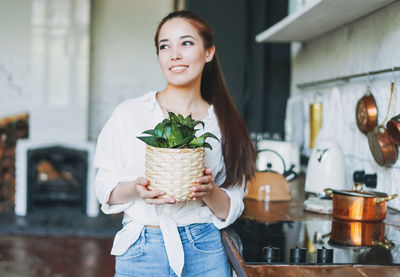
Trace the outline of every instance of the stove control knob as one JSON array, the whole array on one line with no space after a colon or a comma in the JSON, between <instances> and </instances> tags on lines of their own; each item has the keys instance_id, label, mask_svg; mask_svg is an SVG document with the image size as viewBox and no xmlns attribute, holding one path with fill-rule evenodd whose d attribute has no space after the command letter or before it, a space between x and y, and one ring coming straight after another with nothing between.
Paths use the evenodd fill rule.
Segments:
<instances>
[{"instance_id":1,"label":"stove control knob","mask_svg":"<svg viewBox=\"0 0 400 277\"><path fill-rule=\"evenodd\" d=\"M272 263L279 262L279 248L277 247L272 247L268 246L263 248L263 254L266 262L268 263Z\"/></svg>"},{"instance_id":2,"label":"stove control knob","mask_svg":"<svg viewBox=\"0 0 400 277\"><path fill-rule=\"evenodd\" d=\"M290 249L290 263L294 263L297 264L302 263L306 263L306 258L307 250L304 248L296 248L298 247Z\"/></svg>"},{"instance_id":3,"label":"stove control knob","mask_svg":"<svg viewBox=\"0 0 400 277\"><path fill-rule=\"evenodd\" d=\"M333 249L328 249L323 246L322 249L318 249L317 252L317 263L320 264L333 263Z\"/></svg>"}]
</instances>

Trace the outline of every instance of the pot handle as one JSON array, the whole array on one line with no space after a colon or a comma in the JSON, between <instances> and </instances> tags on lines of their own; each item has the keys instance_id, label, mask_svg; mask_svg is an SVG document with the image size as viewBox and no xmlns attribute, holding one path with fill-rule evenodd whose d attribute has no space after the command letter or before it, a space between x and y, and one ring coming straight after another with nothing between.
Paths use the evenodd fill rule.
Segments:
<instances>
[{"instance_id":1,"label":"pot handle","mask_svg":"<svg viewBox=\"0 0 400 277\"><path fill-rule=\"evenodd\" d=\"M389 201L397 197L399 195L395 194L392 194L392 195L385 197L379 198L375 198L374 202L377 204L378 204Z\"/></svg>"},{"instance_id":2,"label":"pot handle","mask_svg":"<svg viewBox=\"0 0 400 277\"><path fill-rule=\"evenodd\" d=\"M352 190L355 191L361 192L365 191L363 189L363 184L361 183L355 183Z\"/></svg>"},{"instance_id":3,"label":"pot handle","mask_svg":"<svg viewBox=\"0 0 400 277\"><path fill-rule=\"evenodd\" d=\"M332 196L333 192L333 190L329 188L325 188L324 191L326 194L327 195L330 197Z\"/></svg>"},{"instance_id":4,"label":"pot handle","mask_svg":"<svg viewBox=\"0 0 400 277\"><path fill-rule=\"evenodd\" d=\"M378 245L382 246L388 250L390 250L394 248L396 246L394 242L392 241L391 241L385 237L383 241L379 241L375 240L371 244L375 246Z\"/></svg>"}]
</instances>

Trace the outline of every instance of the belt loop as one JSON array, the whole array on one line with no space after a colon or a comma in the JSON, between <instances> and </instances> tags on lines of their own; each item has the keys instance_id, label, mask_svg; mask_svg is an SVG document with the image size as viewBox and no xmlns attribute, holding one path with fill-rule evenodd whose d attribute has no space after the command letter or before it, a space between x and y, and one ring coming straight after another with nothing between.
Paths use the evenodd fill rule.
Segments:
<instances>
[{"instance_id":1,"label":"belt loop","mask_svg":"<svg viewBox=\"0 0 400 277\"><path fill-rule=\"evenodd\" d=\"M189 241L192 243L194 242L190 229L188 225L186 225L185 227L184 225L185 231Z\"/></svg>"},{"instance_id":2,"label":"belt loop","mask_svg":"<svg viewBox=\"0 0 400 277\"><path fill-rule=\"evenodd\" d=\"M148 228L144 227L141 232L140 236L142 240L141 241L141 246L144 246L146 243L146 238L147 240L146 235L146 229Z\"/></svg>"}]
</instances>

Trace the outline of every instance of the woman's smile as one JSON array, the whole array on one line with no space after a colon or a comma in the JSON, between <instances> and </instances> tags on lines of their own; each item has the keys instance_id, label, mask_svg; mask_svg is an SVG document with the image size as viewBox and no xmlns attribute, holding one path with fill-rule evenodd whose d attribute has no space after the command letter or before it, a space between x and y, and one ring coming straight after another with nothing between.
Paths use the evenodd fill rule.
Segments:
<instances>
[{"instance_id":1,"label":"woman's smile","mask_svg":"<svg viewBox=\"0 0 400 277\"><path fill-rule=\"evenodd\" d=\"M186 71L187 67L188 68L190 67L187 65L175 65L169 68L171 69L168 69L174 73L180 73Z\"/></svg>"}]
</instances>

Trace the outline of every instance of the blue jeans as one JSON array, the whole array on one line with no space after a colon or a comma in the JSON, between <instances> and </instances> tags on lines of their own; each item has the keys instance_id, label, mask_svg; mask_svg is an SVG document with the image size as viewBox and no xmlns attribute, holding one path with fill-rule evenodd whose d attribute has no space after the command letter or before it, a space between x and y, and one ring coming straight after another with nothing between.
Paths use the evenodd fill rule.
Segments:
<instances>
[{"instance_id":1,"label":"blue jeans","mask_svg":"<svg viewBox=\"0 0 400 277\"><path fill-rule=\"evenodd\" d=\"M231 276L227 258L222 244L220 231L211 223L193 224L186 226L178 227L184 251L184 265L182 277L196 276L225 277ZM162 235L160 229L152 228L144 228L140 236L136 242L131 245L125 253L116 257L116 273L114 277L151 276L161 277L166 276L177 276L169 265Z\"/></svg>"}]
</instances>

